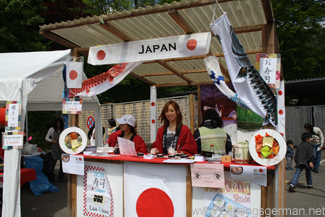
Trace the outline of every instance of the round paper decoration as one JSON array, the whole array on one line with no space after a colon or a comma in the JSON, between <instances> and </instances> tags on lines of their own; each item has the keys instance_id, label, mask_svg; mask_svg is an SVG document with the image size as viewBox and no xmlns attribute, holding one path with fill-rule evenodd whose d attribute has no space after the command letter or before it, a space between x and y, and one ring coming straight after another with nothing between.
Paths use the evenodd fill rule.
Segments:
<instances>
[{"instance_id":1,"label":"round paper decoration","mask_svg":"<svg viewBox=\"0 0 325 217\"><path fill-rule=\"evenodd\" d=\"M81 129L77 127L70 127L66 129L60 134L59 141L60 146L63 151L64 152L68 154L78 154L82 152L85 148L87 144L87 137L84 131Z\"/></svg>"},{"instance_id":2,"label":"round paper decoration","mask_svg":"<svg viewBox=\"0 0 325 217\"><path fill-rule=\"evenodd\" d=\"M250 140L249 145L249 150L250 154L252 157L258 164L266 166L270 166L275 165L281 162L284 158L285 157L287 148L286 147L286 143L282 135L276 131L274 130L268 129L264 129L255 133ZM256 150L256 144L255 137L259 135L263 137L263 139L266 135L266 133L278 141L279 149L277 155L270 159L264 158L259 156Z\"/></svg>"}]
</instances>

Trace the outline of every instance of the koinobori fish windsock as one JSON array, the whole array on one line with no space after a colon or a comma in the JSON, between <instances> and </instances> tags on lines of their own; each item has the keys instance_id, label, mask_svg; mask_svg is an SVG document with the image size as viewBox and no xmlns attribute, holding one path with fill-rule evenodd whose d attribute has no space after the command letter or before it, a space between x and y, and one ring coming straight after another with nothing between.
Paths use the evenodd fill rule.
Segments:
<instances>
[{"instance_id":1,"label":"koinobori fish windsock","mask_svg":"<svg viewBox=\"0 0 325 217\"><path fill-rule=\"evenodd\" d=\"M238 94L234 93L227 85L221 72L219 62L217 57L213 56L209 56L204 58L205 66L210 77L215 84L218 89L226 96L233 101L239 106L246 109L249 109L242 101L238 96Z\"/></svg>"},{"instance_id":2,"label":"koinobori fish windsock","mask_svg":"<svg viewBox=\"0 0 325 217\"><path fill-rule=\"evenodd\" d=\"M260 116L264 118L263 124L271 123L274 127L276 120L276 104L277 106L276 98L272 91L251 63L245 51L239 41L229 21L226 13L225 13L211 24L211 29L219 40L222 46L230 77L235 90L239 97L248 108Z\"/></svg>"}]
</instances>

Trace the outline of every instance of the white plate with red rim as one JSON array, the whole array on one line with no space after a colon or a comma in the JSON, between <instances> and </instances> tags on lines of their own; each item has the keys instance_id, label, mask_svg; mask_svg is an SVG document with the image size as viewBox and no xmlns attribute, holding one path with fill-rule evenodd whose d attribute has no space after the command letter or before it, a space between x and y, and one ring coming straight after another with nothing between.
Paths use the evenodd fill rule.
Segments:
<instances>
[{"instance_id":1,"label":"white plate with red rim","mask_svg":"<svg viewBox=\"0 0 325 217\"><path fill-rule=\"evenodd\" d=\"M249 146L249 151L251 156L258 164L266 166L272 166L277 164L281 162L284 158L285 157L287 148L286 147L286 143L282 135L276 131L275 130L267 129L263 129L253 134L252 138L250 139ZM277 155L273 158L269 159L259 157L256 148L255 136L260 135L264 137L266 136L266 133L276 139L279 145L279 151Z\"/></svg>"},{"instance_id":2,"label":"white plate with red rim","mask_svg":"<svg viewBox=\"0 0 325 217\"><path fill-rule=\"evenodd\" d=\"M59 143L62 150L64 152L68 154L78 154L82 152L85 148L87 144L87 136L83 130L77 127L70 127L62 131L59 138ZM82 145L77 148L76 151L74 151L66 146L65 143L65 139L68 134L72 133L73 132L74 132L80 135L82 140Z\"/></svg>"}]
</instances>

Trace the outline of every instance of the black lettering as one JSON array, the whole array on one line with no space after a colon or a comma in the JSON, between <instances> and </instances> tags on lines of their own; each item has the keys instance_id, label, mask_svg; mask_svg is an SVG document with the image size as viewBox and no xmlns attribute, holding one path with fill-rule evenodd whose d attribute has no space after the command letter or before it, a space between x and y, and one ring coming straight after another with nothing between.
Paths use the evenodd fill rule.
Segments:
<instances>
[{"instance_id":1,"label":"black lettering","mask_svg":"<svg viewBox=\"0 0 325 217\"><path fill-rule=\"evenodd\" d=\"M152 51L149 46L147 46L146 53L148 52L152 53Z\"/></svg>"},{"instance_id":2,"label":"black lettering","mask_svg":"<svg viewBox=\"0 0 325 217\"><path fill-rule=\"evenodd\" d=\"M164 50L168 51L166 46L167 45L163 44L161 50L161 52Z\"/></svg>"},{"instance_id":3,"label":"black lettering","mask_svg":"<svg viewBox=\"0 0 325 217\"><path fill-rule=\"evenodd\" d=\"M153 45L153 51L154 53L156 49L157 50L161 47L158 45Z\"/></svg>"},{"instance_id":4,"label":"black lettering","mask_svg":"<svg viewBox=\"0 0 325 217\"><path fill-rule=\"evenodd\" d=\"M176 43L174 43L174 47L170 42L169 45L169 51L170 51L172 47L175 51L176 49Z\"/></svg>"},{"instance_id":5,"label":"black lettering","mask_svg":"<svg viewBox=\"0 0 325 217\"><path fill-rule=\"evenodd\" d=\"M142 52L139 52L139 54L143 54L144 52L144 45L142 45Z\"/></svg>"}]
</instances>

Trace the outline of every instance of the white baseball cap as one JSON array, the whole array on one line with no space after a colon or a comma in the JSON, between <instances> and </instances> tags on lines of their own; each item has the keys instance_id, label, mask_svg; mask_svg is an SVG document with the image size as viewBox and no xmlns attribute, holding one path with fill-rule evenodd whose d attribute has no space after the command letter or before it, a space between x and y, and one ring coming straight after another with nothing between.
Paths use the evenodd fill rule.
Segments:
<instances>
[{"instance_id":1,"label":"white baseball cap","mask_svg":"<svg viewBox=\"0 0 325 217\"><path fill-rule=\"evenodd\" d=\"M119 119L115 120L120 124L127 124L133 127L135 127L136 123L136 121L133 115L125 114L127 115L125 115Z\"/></svg>"}]
</instances>

